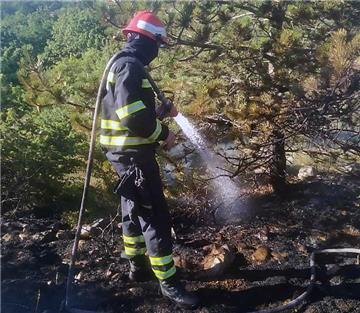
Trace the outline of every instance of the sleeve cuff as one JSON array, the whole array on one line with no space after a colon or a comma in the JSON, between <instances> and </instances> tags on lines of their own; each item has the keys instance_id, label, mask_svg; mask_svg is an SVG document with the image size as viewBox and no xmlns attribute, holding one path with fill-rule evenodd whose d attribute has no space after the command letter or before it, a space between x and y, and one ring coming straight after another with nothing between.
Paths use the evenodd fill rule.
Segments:
<instances>
[{"instance_id":1,"label":"sleeve cuff","mask_svg":"<svg viewBox=\"0 0 360 313\"><path fill-rule=\"evenodd\" d=\"M160 135L158 137L158 141L163 141L167 139L165 138L167 138L169 134L169 130L167 126L163 124L161 124L162 128Z\"/></svg>"}]
</instances>

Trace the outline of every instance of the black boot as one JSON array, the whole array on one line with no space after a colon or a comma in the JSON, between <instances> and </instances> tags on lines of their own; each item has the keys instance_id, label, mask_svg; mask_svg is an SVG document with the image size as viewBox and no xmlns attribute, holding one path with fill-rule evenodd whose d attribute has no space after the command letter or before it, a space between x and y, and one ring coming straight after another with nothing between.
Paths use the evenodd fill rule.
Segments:
<instances>
[{"instance_id":1,"label":"black boot","mask_svg":"<svg viewBox=\"0 0 360 313\"><path fill-rule=\"evenodd\" d=\"M130 268L129 275L129 279L132 281L137 282L141 282L148 281L154 278L154 275L147 257L143 255L138 255L140 256L134 256L133 258L129 259Z\"/></svg>"},{"instance_id":2,"label":"black boot","mask_svg":"<svg viewBox=\"0 0 360 313\"><path fill-rule=\"evenodd\" d=\"M199 298L191 292L186 291L184 287L179 280L175 276L165 280L161 280L160 283L161 291L164 296L168 298L175 303L184 308L195 309L199 304Z\"/></svg>"}]
</instances>

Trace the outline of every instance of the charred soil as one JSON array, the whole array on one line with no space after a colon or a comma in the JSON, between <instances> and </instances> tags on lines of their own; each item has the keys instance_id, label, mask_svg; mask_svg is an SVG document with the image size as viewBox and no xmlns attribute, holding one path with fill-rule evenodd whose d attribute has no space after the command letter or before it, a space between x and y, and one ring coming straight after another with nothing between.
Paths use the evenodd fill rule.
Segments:
<instances>
[{"instance_id":1,"label":"charred soil","mask_svg":"<svg viewBox=\"0 0 360 313\"><path fill-rule=\"evenodd\" d=\"M310 278L309 254L316 249L347 247L360 248L360 232L359 177L327 175L304 182L293 183L285 199L269 193L253 196L251 203L254 214L244 221L238 220L234 223L220 224L215 215L216 208L195 196L187 195L176 200L177 207L172 210L175 234L174 241L174 252L175 260L187 289L196 291L203 304L193 312L246 312L285 304L305 290ZM30 211L18 212L8 211L2 218L1 268L2 274L1 311L5 313L58 312L65 297L65 285L74 229L54 218L36 218ZM127 279L128 262L120 257L122 248L120 218L105 218L90 222L79 245L79 252L71 301L74 307L104 312L186 312L161 297L156 280L142 283L132 283ZM318 260L318 278L317 285L308 302L297 308L296 312L313 313L360 312L360 278L359 259L345 255L341 256L325 256Z\"/></svg>"}]
</instances>

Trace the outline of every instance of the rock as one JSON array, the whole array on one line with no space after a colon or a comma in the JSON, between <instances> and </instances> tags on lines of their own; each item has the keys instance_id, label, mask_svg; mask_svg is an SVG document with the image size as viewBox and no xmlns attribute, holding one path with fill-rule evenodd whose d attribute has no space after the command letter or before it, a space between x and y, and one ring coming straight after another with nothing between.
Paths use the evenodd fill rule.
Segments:
<instances>
[{"instance_id":1,"label":"rock","mask_svg":"<svg viewBox=\"0 0 360 313\"><path fill-rule=\"evenodd\" d=\"M83 271L82 273L81 271L76 275L74 277L75 280L80 281L83 275Z\"/></svg>"},{"instance_id":2,"label":"rock","mask_svg":"<svg viewBox=\"0 0 360 313\"><path fill-rule=\"evenodd\" d=\"M256 250L251 256L252 260L256 261L257 262L263 262L269 259L270 259L271 255L271 251L268 247L264 246L261 246L256 249Z\"/></svg>"},{"instance_id":3,"label":"rock","mask_svg":"<svg viewBox=\"0 0 360 313\"><path fill-rule=\"evenodd\" d=\"M78 245L78 250L80 251L84 251L86 241L84 240L79 240Z\"/></svg>"},{"instance_id":4,"label":"rock","mask_svg":"<svg viewBox=\"0 0 360 313\"><path fill-rule=\"evenodd\" d=\"M210 252L205 258L202 263L206 276L211 277L220 276L226 272L235 260L235 256L234 252L230 249L228 245L219 246L214 244L210 246Z\"/></svg>"},{"instance_id":5,"label":"rock","mask_svg":"<svg viewBox=\"0 0 360 313\"><path fill-rule=\"evenodd\" d=\"M19 238L23 241L25 241L29 239L30 238L30 234L26 232L21 233L19 234Z\"/></svg>"},{"instance_id":6,"label":"rock","mask_svg":"<svg viewBox=\"0 0 360 313\"><path fill-rule=\"evenodd\" d=\"M307 178L315 177L316 174L315 171L314 167L310 166L305 166L300 168L298 174L298 178L301 180L303 180Z\"/></svg>"},{"instance_id":7,"label":"rock","mask_svg":"<svg viewBox=\"0 0 360 313\"><path fill-rule=\"evenodd\" d=\"M8 242L13 240L14 238L13 234L7 233L3 235L2 238L3 242Z\"/></svg>"},{"instance_id":8,"label":"rock","mask_svg":"<svg viewBox=\"0 0 360 313\"><path fill-rule=\"evenodd\" d=\"M255 174L265 174L267 173L267 169L264 167L258 167L260 168L255 168L254 171Z\"/></svg>"},{"instance_id":9,"label":"rock","mask_svg":"<svg viewBox=\"0 0 360 313\"><path fill-rule=\"evenodd\" d=\"M90 239L91 235L90 232L91 234L91 227L92 229L91 225L83 225L81 229L80 238L81 239L85 240Z\"/></svg>"},{"instance_id":10,"label":"rock","mask_svg":"<svg viewBox=\"0 0 360 313\"><path fill-rule=\"evenodd\" d=\"M343 228L343 232L344 234L356 237L360 237L360 229L357 228L352 225L347 225Z\"/></svg>"},{"instance_id":11,"label":"rock","mask_svg":"<svg viewBox=\"0 0 360 313\"><path fill-rule=\"evenodd\" d=\"M83 225L81 231L80 238L84 240L87 240L91 238L92 237L96 237L102 234L102 228L101 230L100 226L94 226L94 224L91 225ZM100 221L99 223L95 223L95 225L100 225Z\"/></svg>"},{"instance_id":12,"label":"rock","mask_svg":"<svg viewBox=\"0 0 360 313\"><path fill-rule=\"evenodd\" d=\"M74 238L74 235L72 231L68 230L59 230L56 234L56 238L60 240L70 240Z\"/></svg>"}]
</instances>

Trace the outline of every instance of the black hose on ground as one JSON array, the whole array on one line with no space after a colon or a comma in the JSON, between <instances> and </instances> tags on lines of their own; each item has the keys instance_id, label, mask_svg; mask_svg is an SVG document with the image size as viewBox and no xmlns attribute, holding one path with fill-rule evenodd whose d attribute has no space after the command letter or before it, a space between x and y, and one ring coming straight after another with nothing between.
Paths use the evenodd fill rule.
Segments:
<instances>
[{"instance_id":1,"label":"black hose on ground","mask_svg":"<svg viewBox=\"0 0 360 313\"><path fill-rule=\"evenodd\" d=\"M249 312L246 313L274 313L283 311L289 309L293 308L301 304L311 293L315 285L316 281L316 266L315 257L317 254L338 253L349 253L356 254L360 255L360 249L350 248L340 248L338 249L326 249L312 252L310 256L310 271L311 269L310 283L306 291L299 296L288 303L284 305L273 308Z\"/></svg>"}]
</instances>

